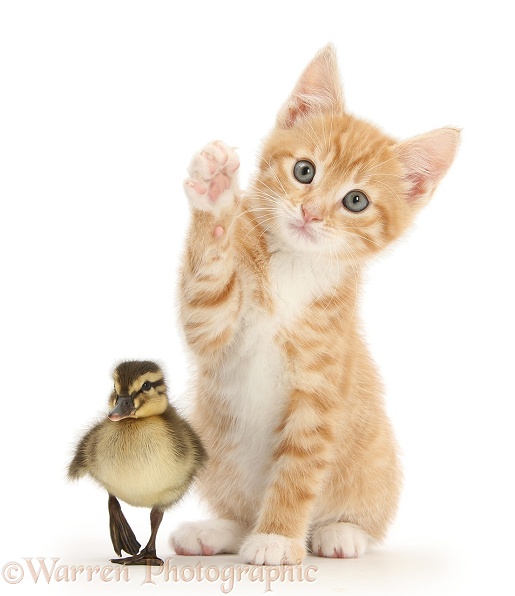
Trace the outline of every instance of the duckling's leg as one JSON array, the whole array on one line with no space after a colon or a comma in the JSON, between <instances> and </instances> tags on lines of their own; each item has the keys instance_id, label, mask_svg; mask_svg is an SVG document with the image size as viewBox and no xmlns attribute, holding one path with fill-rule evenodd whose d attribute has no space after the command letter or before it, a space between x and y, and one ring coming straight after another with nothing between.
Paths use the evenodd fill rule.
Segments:
<instances>
[{"instance_id":1,"label":"duckling's leg","mask_svg":"<svg viewBox=\"0 0 515 596\"><path fill-rule=\"evenodd\" d=\"M123 550L128 553L134 555L138 553L140 548L140 544L137 540L122 511L119 503L115 496L109 494L109 498L108 505L110 517L110 532L113 545L115 551L120 557Z\"/></svg>"},{"instance_id":2,"label":"duckling's leg","mask_svg":"<svg viewBox=\"0 0 515 596\"><path fill-rule=\"evenodd\" d=\"M157 508L153 508L150 513L151 529L151 536L146 546L142 549L140 553L134 556L118 559L112 559L111 562L127 565L151 565L160 566L164 564L163 560L157 557L156 552L155 544L157 533L163 517L163 511Z\"/></svg>"}]
</instances>

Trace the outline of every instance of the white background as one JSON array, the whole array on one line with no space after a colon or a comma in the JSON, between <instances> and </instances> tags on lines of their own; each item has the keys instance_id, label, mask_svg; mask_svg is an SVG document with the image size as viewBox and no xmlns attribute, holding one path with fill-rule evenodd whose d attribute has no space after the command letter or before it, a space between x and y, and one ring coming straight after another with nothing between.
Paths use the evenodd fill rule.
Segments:
<instances>
[{"instance_id":1,"label":"white background","mask_svg":"<svg viewBox=\"0 0 515 596\"><path fill-rule=\"evenodd\" d=\"M302 69L320 47L333 40L338 51L348 110L403 138L448 124L464 128L458 159L410 234L369 268L361 306L366 333L387 387L386 402L403 452L405 487L398 517L385 544L359 561L306 560L319 567L315 583L275 584L274 593L431 594L513 594L513 491L514 419L513 219L515 212L513 177L513 37L506 2L255 2L18 2L0 2L0 256L1 261L0 400L2 465L0 565L26 557L61 557L61 564L105 564L113 554L108 533L106 495L89 481L69 485L64 476L75 440L95 417L102 416L111 385L109 374L114 363L125 358L158 358L166 368L174 401L185 408L189 371L177 324L176 295L177 274L189 215L181 184L191 153L207 141L219 137L240 148L243 181L252 169L259 144ZM72 592L153 590L142 585L143 569L131 569L131 581L125 585L101 582L51 583L47 590ZM162 557L172 556L167 534L180 521L201 516L194 495L166 515L157 544ZM157 582L159 592L221 593L219 584ZM124 508L142 543L148 536L147 511ZM236 586L234 592L264 594L265 585L246 581ZM204 566L240 563L237 555L204 559ZM24 579L11 592L29 593L34 585L26 567ZM178 566L191 561L177 556Z\"/></svg>"}]
</instances>

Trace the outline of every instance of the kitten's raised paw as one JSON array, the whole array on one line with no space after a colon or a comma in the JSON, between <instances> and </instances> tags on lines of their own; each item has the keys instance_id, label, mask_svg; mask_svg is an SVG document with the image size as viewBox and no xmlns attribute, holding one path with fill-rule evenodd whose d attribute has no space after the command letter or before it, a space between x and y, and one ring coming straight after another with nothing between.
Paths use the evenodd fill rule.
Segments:
<instances>
[{"instance_id":1,"label":"kitten's raised paw","mask_svg":"<svg viewBox=\"0 0 515 596\"><path fill-rule=\"evenodd\" d=\"M312 553L321 557L338 558L355 558L359 557L365 553L370 537L359 526L349 523L340 522L327 525L316 529L313 533L311 541Z\"/></svg>"},{"instance_id":2,"label":"kitten's raised paw","mask_svg":"<svg viewBox=\"0 0 515 596\"><path fill-rule=\"evenodd\" d=\"M209 556L221 553L236 553L244 535L244 527L232 520L218 519L204 521L183 523L172 533L170 538L171 544L177 554L182 555L200 555Z\"/></svg>"},{"instance_id":3,"label":"kitten's raised paw","mask_svg":"<svg viewBox=\"0 0 515 596\"><path fill-rule=\"evenodd\" d=\"M306 554L304 546L300 540L289 538L281 535L273 534L256 533L247 537L240 549L240 554L246 563L257 565L296 565L301 563Z\"/></svg>"},{"instance_id":4,"label":"kitten's raised paw","mask_svg":"<svg viewBox=\"0 0 515 596\"><path fill-rule=\"evenodd\" d=\"M223 210L233 206L238 193L238 189L236 173L239 167L239 159L234 149L230 147L221 141L214 141L203 148L199 153L195 154L188 169L190 176L184 183L186 193L194 208L210 212L218 216Z\"/></svg>"}]
</instances>

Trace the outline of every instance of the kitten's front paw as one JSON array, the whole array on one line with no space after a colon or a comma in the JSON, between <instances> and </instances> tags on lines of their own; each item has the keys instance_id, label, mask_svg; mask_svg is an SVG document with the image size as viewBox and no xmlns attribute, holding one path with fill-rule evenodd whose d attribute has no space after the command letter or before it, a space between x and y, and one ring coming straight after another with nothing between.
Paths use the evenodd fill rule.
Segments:
<instances>
[{"instance_id":1,"label":"kitten's front paw","mask_svg":"<svg viewBox=\"0 0 515 596\"><path fill-rule=\"evenodd\" d=\"M313 533L311 542L313 554L321 557L338 558L357 558L364 554L370 538L368 534L358 526L354 524L342 522L338 522L321 527L316 529Z\"/></svg>"},{"instance_id":2,"label":"kitten's front paw","mask_svg":"<svg viewBox=\"0 0 515 596\"><path fill-rule=\"evenodd\" d=\"M214 141L206 146L194 156L188 169L190 176L184 183L186 193L194 208L210 212L217 216L224 210L234 205L238 191L238 187L236 173L240 165L238 156L233 149L221 141Z\"/></svg>"},{"instance_id":3,"label":"kitten's front paw","mask_svg":"<svg viewBox=\"0 0 515 596\"><path fill-rule=\"evenodd\" d=\"M247 563L257 565L295 565L300 564L305 557L306 553L303 543L299 540L290 538L276 534L270 534L256 533L247 537L240 549L240 554Z\"/></svg>"}]
</instances>

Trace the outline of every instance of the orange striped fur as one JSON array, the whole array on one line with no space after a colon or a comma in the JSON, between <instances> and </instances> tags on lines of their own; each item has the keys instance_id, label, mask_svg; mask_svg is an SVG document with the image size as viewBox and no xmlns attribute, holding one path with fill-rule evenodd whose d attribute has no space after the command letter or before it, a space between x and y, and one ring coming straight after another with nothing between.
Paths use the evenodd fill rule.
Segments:
<instances>
[{"instance_id":1,"label":"orange striped fur","mask_svg":"<svg viewBox=\"0 0 515 596\"><path fill-rule=\"evenodd\" d=\"M460 133L449 127L399 143L370 124L345 113L334 51L329 45L312 60L280 113L275 127L263 146L258 169L247 193L241 194L236 181L237 157L228 146L216 142L194 157L186 187L194 210L182 272L181 313L186 339L197 363L196 396L193 423L211 456L199 479L199 490L218 520L182 526L171 537L177 552L184 554L210 554L238 549L247 562L271 564L298 562L309 549L322 556L349 557L361 555L370 541L383 539L397 509L401 476L394 437L383 407L381 382L360 333L358 304L361 269L369 258L402 235L421 206L425 204L453 160ZM370 202L365 210L353 213L342 206L342 198L354 188L364 192ZM299 183L292 174L296 161L309 159L317 169L310 184ZM305 212L315 217L302 227Z\"/></svg>"}]
</instances>

